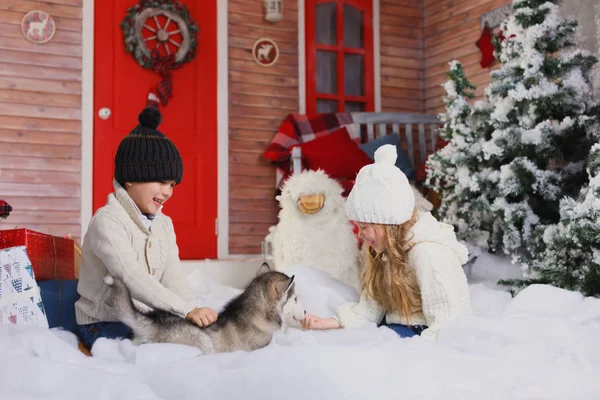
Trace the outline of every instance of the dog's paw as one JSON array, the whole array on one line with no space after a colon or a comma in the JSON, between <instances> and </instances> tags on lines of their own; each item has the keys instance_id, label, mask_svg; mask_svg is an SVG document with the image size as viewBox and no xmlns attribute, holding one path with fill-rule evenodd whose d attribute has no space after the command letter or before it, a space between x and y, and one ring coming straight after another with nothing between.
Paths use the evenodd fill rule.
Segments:
<instances>
[{"instance_id":1,"label":"dog's paw","mask_svg":"<svg viewBox=\"0 0 600 400\"><path fill-rule=\"evenodd\" d=\"M114 278L112 276L108 275L104 277L104 281L107 285L112 286L114 283Z\"/></svg>"}]
</instances>

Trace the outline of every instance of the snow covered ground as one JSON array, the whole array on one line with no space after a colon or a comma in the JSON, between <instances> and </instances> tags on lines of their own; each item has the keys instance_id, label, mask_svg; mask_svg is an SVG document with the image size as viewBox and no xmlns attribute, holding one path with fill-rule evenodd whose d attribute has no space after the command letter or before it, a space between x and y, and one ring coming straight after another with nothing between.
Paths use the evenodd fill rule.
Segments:
<instances>
[{"instance_id":1,"label":"snow covered ground","mask_svg":"<svg viewBox=\"0 0 600 400\"><path fill-rule=\"evenodd\" d=\"M547 286L532 286L513 298L492 283L498 278L513 277L520 272L513 266L502 266L502 259L487 255L479 258L469 271L474 314L451 322L442 331L438 344L420 338L400 339L388 329L372 327L358 330L342 330L323 332L292 329L277 335L269 347L253 352L202 356L195 349L177 345L144 345L136 348L128 341L99 340L93 349L94 357L86 357L77 350L75 337L68 333L15 326L0 326L0 399L262 399L498 399L599 399L600 392L600 300ZM328 316L340 303L356 297L355 292L315 271L299 266L296 270L297 284L305 306L309 312ZM191 275L198 303L217 308L239 290L209 282L200 270Z\"/></svg>"}]
</instances>

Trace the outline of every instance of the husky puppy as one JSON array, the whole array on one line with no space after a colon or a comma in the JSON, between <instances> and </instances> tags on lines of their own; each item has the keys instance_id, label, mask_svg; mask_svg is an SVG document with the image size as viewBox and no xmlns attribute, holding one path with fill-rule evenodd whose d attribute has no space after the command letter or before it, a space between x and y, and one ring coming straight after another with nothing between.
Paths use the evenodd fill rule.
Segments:
<instances>
[{"instance_id":1,"label":"husky puppy","mask_svg":"<svg viewBox=\"0 0 600 400\"><path fill-rule=\"evenodd\" d=\"M163 310L155 310L145 313L138 310L134 305L129 291L122 281L109 276L105 278L106 283L112 286L110 303L115 310L119 319L133 330L134 334L133 342L137 344L150 343L174 343L187 345L199 348L205 354L232 352L237 350L250 351L267 346L271 341L274 333L281 329L285 320L301 320L306 313L295 292L294 276L290 277L280 272L272 271L267 263L263 263L256 276L242 294L230 301L219 314L216 323L202 329L191 322Z\"/></svg>"}]
</instances>

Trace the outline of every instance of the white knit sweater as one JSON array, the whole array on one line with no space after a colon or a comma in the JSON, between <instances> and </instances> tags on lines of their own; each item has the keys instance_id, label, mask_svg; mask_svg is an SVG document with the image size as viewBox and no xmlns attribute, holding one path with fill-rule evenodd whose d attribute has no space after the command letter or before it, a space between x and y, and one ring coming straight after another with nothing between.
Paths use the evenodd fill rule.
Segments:
<instances>
[{"instance_id":1,"label":"white knit sweater","mask_svg":"<svg viewBox=\"0 0 600 400\"><path fill-rule=\"evenodd\" d=\"M408 253L409 268L414 268L422 300L422 311L415 311L411 316L410 325L427 325L428 329L424 330L420 336L437 340L440 329L444 323L455 317L471 313L468 284L462 266L467 261L468 253L467 249L457 241L452 226L439 222L429 213L422 213L411 231L413 235ZM408 321L396 312L386 314L380 305L363 293L359 302L346 303L337 310L337 317L343 327L363 327L373 323L379 323L385 315L387 323L396 323L409 325Z\"/></svg>"},{"instance_id":2,"label":"white knit sweater","mask_svg":"<svg viewBox=\"0 0 600 400\"><path fill-rule=\"evenodd\" d=\"M162 213L158 214L152 222L150 229L145 226L127 192L116 181L112 183L116 191L109 195L107 204L96 212L91 221L82 246L82 259L78 287L78 292L81 296L75 305L77 323L86 324L102 321L118 321L113 311L107 303L111 288L104 283L104 277L109 274L123 280L130 290L137 306L144 311L153 308L169 311L184 318L194 307L194 299L189 284L185 279L179 257L173 225L171 219Z\"/></svg>"}]
</instances>

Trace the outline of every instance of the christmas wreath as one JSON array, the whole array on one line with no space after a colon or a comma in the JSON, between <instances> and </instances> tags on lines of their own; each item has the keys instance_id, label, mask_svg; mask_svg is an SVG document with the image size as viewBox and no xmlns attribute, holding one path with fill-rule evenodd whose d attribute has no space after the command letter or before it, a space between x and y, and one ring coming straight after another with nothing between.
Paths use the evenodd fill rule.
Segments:
<instances>
[{"instance_id":1,"label":"christmas wreath","mask_svg":"<svg viewBox=\"0 0 600 400\"><path fill-rule=\"evenodd\" d=\"M191 18L188 8L175 0L141 0L138 4L128 9L125 19L121 23L126 51L131 54L140 66L155 71L161 78L155 87L151 89L148 98L149 104L166 106L172 94L171 72L194 59L197 46L197 35L199 28Z\"/></svg>"}]
</instances>

